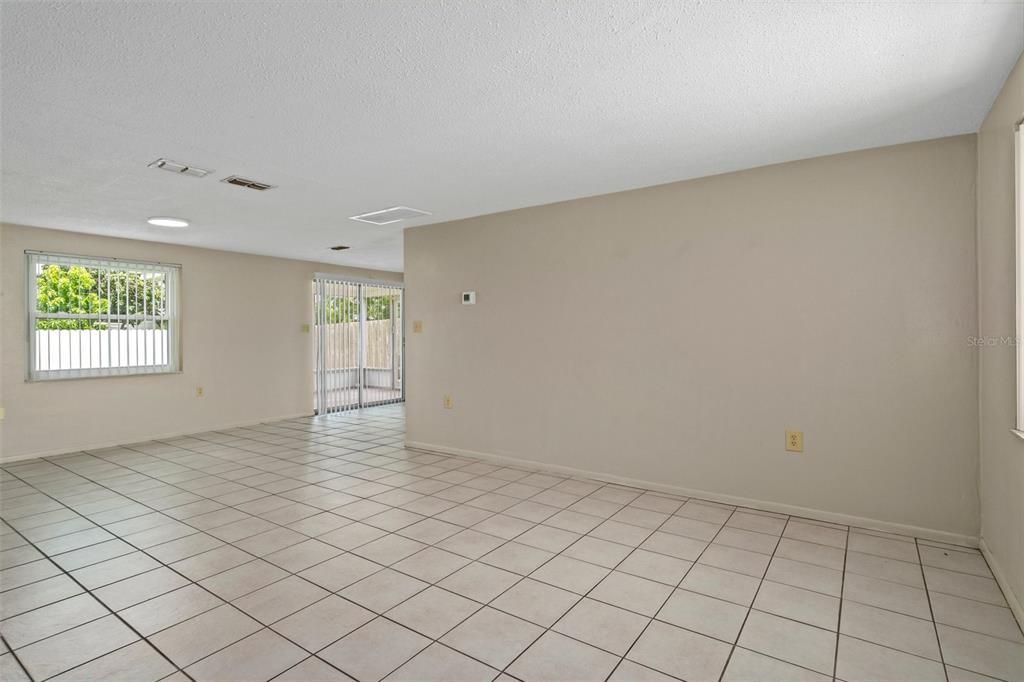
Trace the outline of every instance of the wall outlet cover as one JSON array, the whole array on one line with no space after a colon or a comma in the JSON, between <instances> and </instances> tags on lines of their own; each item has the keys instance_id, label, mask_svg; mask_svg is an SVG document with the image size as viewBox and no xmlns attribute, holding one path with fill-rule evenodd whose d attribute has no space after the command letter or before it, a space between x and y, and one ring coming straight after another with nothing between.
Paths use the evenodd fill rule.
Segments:
<instances>
[{"instance_id":1,"label":"wall outlet cover","mask_svg":"<svg viewBox=\"0 0 1024 682\"><path fill-rule=\"evenodd\" d=\"M786 438L786 451L793 452L803 452L803 431L788 430L785 432Z\"/></svg>"}]
</instances>

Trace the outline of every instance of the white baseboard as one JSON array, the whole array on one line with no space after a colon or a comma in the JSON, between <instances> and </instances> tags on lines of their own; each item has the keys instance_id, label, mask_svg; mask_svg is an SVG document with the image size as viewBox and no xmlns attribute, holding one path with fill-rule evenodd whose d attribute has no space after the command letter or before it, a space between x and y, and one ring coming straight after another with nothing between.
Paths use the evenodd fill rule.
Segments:
<instances>
[{"instance_id":1,"label":"white baseboard","mask_svg":"<svg viewBox=\"0 0 1024 682\"><path fill-rule=\"evenodd\" d=\"M301 413L282 416L276 416L199 428L147 436L133 439L129 442L144 442L182 437L209 431L218 431L255 425L265 423L313 416L312 413ZM127 444L124 438L114 440L87 444L73 449L59 448L54 450L25 453L8 457L0 455L0 465L34 459L75 453L88 450L95 450L120 446Z\"/></svg>"},{"instance_id":2,"label":"white baseboard","mask_svg":"<svg viewBox=\"0 0 1024 682\"><path fill-rule=\"evenodd\" d=\"M468 457L550 471L612 483L765 511L780 513L799 517L909 536L975 548L979 546L979 537L834 512L683 487L547 463L510 456L475 451L407 440L404 447L440 454Z\"/></svg>"},{"instance_id":3,"label":"white baseboard","mask_svg":"<svg viewBox=\"0 0 1024 682\"><path fill-rule=\"evenodd\" d=\"M1024 609L1017 595L1008 581L1006 575L1001 566L992 553L984 537L980 539L980 549L992 572L1007 602L1019 625L1024 629Z\"/></svg>"}]
</instances>

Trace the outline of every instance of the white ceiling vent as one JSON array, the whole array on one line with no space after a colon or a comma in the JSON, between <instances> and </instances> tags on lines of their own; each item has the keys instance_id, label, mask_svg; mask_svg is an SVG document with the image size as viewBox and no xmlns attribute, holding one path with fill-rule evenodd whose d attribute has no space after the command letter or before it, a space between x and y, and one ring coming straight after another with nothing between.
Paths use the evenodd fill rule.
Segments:
<instances>
[{"instance_id":1,"label":"white ceiling vent","mask_svg":"<svg viewBox=\"0 0 1024 682\"><path fill-rule=\"evenodd\" d=\"M197 177L204 177L213 171L189 165L163 158L160 158L149 164L148 167L159 169L179 174Z\"/></svg>"},{"instance_id":2,"label":"white ceiling vent","mask_svg":"<svg viewBox=\"0 0 1024 682\"><path fill-rule=\"evenodd\" d=\"M350 219L376 225L385 225L405 220L409 220L431 215L429 212L424 211L403 206L398 206L390 208L349 217Z\"/></svg>"},{"instance_id":3,"label":"white ceiling vent","mask_svg":"<svg viewBox=\"0 0 1024 682\"><path fill-rule=\"evenodd\" d=\"M273 188L275 186L234 175L222 179L222 182L259 191L265 191Z\"/></svg>"}]
</instances>

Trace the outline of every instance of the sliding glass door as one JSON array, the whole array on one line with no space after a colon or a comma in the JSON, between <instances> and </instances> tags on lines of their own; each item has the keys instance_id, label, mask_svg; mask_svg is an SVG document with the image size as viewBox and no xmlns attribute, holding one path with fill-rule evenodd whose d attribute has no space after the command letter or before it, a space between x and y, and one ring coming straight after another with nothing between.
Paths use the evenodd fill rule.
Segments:
<instances>
[{"instance_id":1,"label":"sliding glass door","mask_svg":"<svg viewBox=\"0 0 1024 682\"><path fill-rule=\"evenodd\" d=\"M403 379L403 288L399 285L338 279L318 275L313 283L314 315L314 401L316 414L324 414L373 405L397 402L404 400Z\"/></svg>"}]
</instances>

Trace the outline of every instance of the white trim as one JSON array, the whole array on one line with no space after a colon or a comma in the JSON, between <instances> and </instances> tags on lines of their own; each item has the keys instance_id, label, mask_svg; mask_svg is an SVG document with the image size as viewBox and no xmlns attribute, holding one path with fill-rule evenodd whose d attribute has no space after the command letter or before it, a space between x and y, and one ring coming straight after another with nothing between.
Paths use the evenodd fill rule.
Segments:
<instances>
[{"instance_id":1,"label":"white trim","mask_svg":"<svg viewBox=\"0 0 1024 682\"><path fill-rule=\"evenodd\" d=\"M338 273L316 272L313 279L322 279L347 283L360 284L372 286L388 287L404 289L404 283L400 281L376 280L374 279L353 277Z\"/></svg>"},{"instance_id":2,"label":"white trim","mask_svg":"<svg viewBox=\"0 0 1024 682\"><path fill-rule=\"evenodd\" d=\"M86 256L61 252L42 251L27 249L23 252L27 255L33 255L56 258L62 261L65 259L74 259L80 261L93 261L97 263L112 262L116 262L128 267L132 266L149 267L155 266L166 267L181 268L181 263L175 263L113 257L106 257Z\"/></svg>"},{"instance_id":3,"label":"white trim","mask_svg":"<svg viewBox=\"0 0 1024 682\"><path fill-rule=\"evenodd\" d=\"M181 369L166 370L166 364L156 366L142 366L130 368L132 370L119 373L99 374L81 374L79 370L51 370L37 373L25 379L24 383L43 383L55 381L70 381L100 379L108 379L116 377L126 377L161 376L183 374Z\"/></svg>"},{"instance_id":4,"label":"white trim","mask_svg":"<svg viewBox=\"0 0 1024 682\"><path fill-rule=\"evenodd\" d=\"M114 258L102 258L26 250L26 338L28 355L25 368L25 380L31 382L121 376L146 375L178 373L182 368L180 305L181 265ZM117 269L163 276L165 311L158 315L153 310L142 314L58 313L39 311L37 307L38 267L47 265L68 266L75 265L112 271ZM109 325L106 330L108 366L102 367L102 341L99 346L100 359L97 366L78 368L50 368L48 360L46 369L38 368L37 346L38 342L37 321L43 319L96 320L119 321L134 320L166 323L166 333L162 345L162 364L113 365L110 356L110 349L113 342ZM79 352L81 357L88 348L91 366L94 347L91 333L89 343L83 348L80 339ZM146 342L135 347L137 361L141 350L145 348L145 360L149 359L149 344ZM131 347L126 351L126 357L131 363ZM108 272L107 286L109 298L110 279ZM73 355L73 347L69 347L69 357ZM156 362L156 347L152 351ZM118 345L119 357L123 346ZM58 356L62 352L58 344Z\"/></svg>"},{"instance_id":5,"label":"white trim","mask_svg":"<svg viewBox=\"0 0 1024 682\"><path fill-rule=\"evenodd\" d=\"M137 438L131 438L129 442L145 442L183 437L205 432L238 428L313 416L311 411L281 416L274 416L205 427L196 427L183 431L178 431ZM15 462L78 453L84 451L116 447L125 445L127 440L123 437L116 440L89 444L72 449L61 448L45 451L21 454L10 457L0 457L0 466Z\"/></svg>"},{"instance_id":6,"label":"white trim","mask_svg":"<svg viewBox=\"0 0 1024 682\"><path fill-rule=\"evenodd\" d=\"M1015 300L1016 334L1017 417L1016 422L1016 429L1024 432L1024 129L1018 126L1015 131L1015 181L1014 190L1015 194L1016 244L1015 254L1016 270L1016 296Z\"/></svg>"},{"instance_id":7,"label":"white trim","mask_svg":"<svg viewBox=\"0 0 1024 682\"><path fill-rule=\"evenodd\" d=\"M442 446L407 440L404 447L434 453L475 458L557 472L623 485L699 499L839 524L892 533L975 548L979 546L978 536L968 535L828 511L687 488L570 467L539 462L515 457Z\"/></svg>"},{"instance_id":8,"label":"white trim","mask_svg":"<svg viewBox=\"0 0 1024 682\"><path fill-rule=\"evenodd\" d=\"M1024 630L1024 608L1008 581L1000 565L991 551L985 539L981 537L980 544L980 549L994 576L1008 604L1011 611L1014 615L1019 626Z\"/></svg>"}]
</instances>

